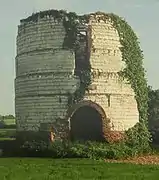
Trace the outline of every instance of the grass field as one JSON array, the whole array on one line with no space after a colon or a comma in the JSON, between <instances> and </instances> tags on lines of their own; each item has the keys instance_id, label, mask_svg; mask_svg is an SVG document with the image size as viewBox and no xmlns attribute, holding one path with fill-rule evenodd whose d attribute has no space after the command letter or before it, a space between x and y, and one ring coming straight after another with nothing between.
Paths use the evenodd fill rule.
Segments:
<instances>
[{"instance_id":1,"label":"grass field","mask_svg":"<svg viewBox=\"0 0 159 180\"><path fill-rule=\"evenodd\" d=\"M60 160L46 159L33 159L25 158L21 159L15 158L10 159L8 158L0 158L0 180L68 180L72 179L77 180L95 180L99 179L108 180L157 180L159 175L159 166L155 165L144 165L122 164L118 164L99 162L91 160L71 159Z\"/></svg>"},{"instance_id":2,"label":"grass field","mask_svg":"<svg viewBox=\"0 0 159 180\"><path fill-rule=\"evenodd\" d=\"M14 129L0 129L0 141L8 139L14 139L14 138L16 134L16 130Z\"/></svg>"},{"instance_id":3,"label":"grass field","mask_svg":"<svg viewBox=\"0 0 159 180\"><path fill-rule=\"evenodd\" d=\"M14 125L15 123L15 119L4 119L5 124L8 125Z\"/></svg>"},{"instance_id":4,"label":"grass field","mask_svg":"<svg viewBox=\"0 0 159 180\"><path fill-rule=\"evenodd\" d=\"M16 131L14 127L8 127L10 126L14 126L15 124L15 119L4 119L5 124L7 128L0 128L0 141L6 140L10 140L15 139L14 136L15 138Z\"/></svg>"}]
</instances>

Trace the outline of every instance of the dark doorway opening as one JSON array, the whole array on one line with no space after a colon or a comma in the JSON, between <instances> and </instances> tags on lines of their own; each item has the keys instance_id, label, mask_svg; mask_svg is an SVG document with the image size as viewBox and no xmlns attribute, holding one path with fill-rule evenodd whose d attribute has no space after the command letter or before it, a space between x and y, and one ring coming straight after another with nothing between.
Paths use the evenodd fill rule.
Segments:
<instances>
[{"instance_id":1,"label":"dark doorway opening","mask_svg":"<svg viewBox=\"0 0 159 180\"><path fill-rule=\"evenodd\" d=\"M94 108L90 106L83 106L79 108L78 108L73 115L70 120L71 130L70 129L71 140L74 141L90 141L101 141L103 140L102 125L102 118L99 112Z\"/></svg>"}]
</instances>

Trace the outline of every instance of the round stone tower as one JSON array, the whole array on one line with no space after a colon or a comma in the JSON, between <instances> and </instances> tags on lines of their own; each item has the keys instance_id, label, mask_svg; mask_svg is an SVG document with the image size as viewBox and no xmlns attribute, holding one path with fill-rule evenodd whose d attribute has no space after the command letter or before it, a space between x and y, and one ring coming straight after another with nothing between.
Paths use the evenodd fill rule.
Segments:
<instances>
[{"instance_id":1,"label":"round stone tower","mask_svg":"<svg viewBox=\"0 0 159 180\"><path fill-rule=\"evenodd\" d=\"M120 49L121 45L119 40L119 36L117 30L113 26L110 19L106 21L98 20L98 17L103 15L89 15L88 24L80 24L78 28L78 33L76 36L78 38L78 48L74 49L68 49L63 47L66 40L67 34L64 24L66 17L57 18L48 11L43 17L40 13L34 14L29 18L22 20L18 29L17 44L16 70L15 91L15 105L17 128L17 132L40 132L44 131L49 132L52 127L56 138L68 137L74 140L80 139L89 140L101 140L106 137L106 130L109 129L108 133L115 133L122 132L134 126L139 120L139 115L134 92L129 83L120 77L119 73L125 66L122 60L122 55ZM70 97L74 97L77 90L82 91L83 82L79 74L89 63L91 82L88 86L82 98L77 101L70 102Z\"/></svg>"},{"instance_id":2,"label":"round stone tower","mask_svg":"<svg viewBox=\"0 0 159 180\"><path fill-rule=\"evenodd\" d=\"M58 19L52 16L46 16L42 17L38 14L34 14L29 18L21 21L21 23L18 29L17 44L16 69L15 92L15 107L17 127L17 132L32 131L37 131L49 128L49 123L54 123L60 119L64 119L66 115L68 100L68 93L72 93L75 91L77 82L76 78L74 77L75 61L75 56L73 52L69 50L64 49L63 45L66 32L63 26L63 19ZM65 123L63 120L60 124Z\"/></svg>"}]
</instances>

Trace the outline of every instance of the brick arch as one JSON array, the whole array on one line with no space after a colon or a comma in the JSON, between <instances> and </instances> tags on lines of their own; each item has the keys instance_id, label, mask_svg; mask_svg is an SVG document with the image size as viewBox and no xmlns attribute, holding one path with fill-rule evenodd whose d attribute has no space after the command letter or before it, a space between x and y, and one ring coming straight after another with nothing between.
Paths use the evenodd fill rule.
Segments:
<instances>
[{"instance_id":1,"label":"brick arch","mask_svg":"<svg viewBox=\"0 0 159 180\"><path fill-rule=\"evenodd\" d=\"M67 119L71 118L72 116L75 112L77 110L81 107L86 106L92 107L93 108L98 111L98 112L101 116L103 121L105 121L107 118L104 110L101 106L94 102L90 100L84 100L86 101L82 101L77 104L74 105L68 109L67 114Z\"/></svg>"},{"instance_id":2,"label":"brick arch","mask_svg":"<svg viewBox=\"0 0 159 180\"><path fill-rule=\"evenodd\" d=\"M96 110L96 112L100 115L101 131L102 135L101 133L101 139L102 137L104 141L104 133L105 125L107 118L105 112L101 106L96 103L89 100L85 101L82 101L77 104L74 105L68 109L67 115L67 119L69 123L69 131L70 129L69 133L70 132L69 136L70 138L72 137L71 134L71 121L75 113L81 108L87 106L85 107L89 107L95 110Z\"/></svg>"}]
</instances>

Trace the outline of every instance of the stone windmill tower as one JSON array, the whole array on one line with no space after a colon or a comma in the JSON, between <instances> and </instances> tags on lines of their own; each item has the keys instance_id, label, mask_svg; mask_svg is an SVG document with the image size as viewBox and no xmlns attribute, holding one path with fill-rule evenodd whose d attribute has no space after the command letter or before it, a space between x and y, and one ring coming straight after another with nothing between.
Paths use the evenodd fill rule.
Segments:
<instances>
[{"instance_id":1,"label":"stone windmill tower","mask_svg":"<svg viewBox=\"0 0 159 180\"><path fill-rule=\"evenodd\" d=\"M101 140L106 137L104 132L113 133L117 133L122 132L134 126L139 120L139 115L134 92L129 83L121 78L119 73L125 66L122 60L122 54L120 50L121 45L119 40L119 36L117 30L113 26L109 18L105 21L102 20L102 14L95 14L89 15L89 19L87 23L80 24L76 36L78 40L78 48L71 50L68 48L64 48L64 43L68 37L74 36L67 36L68 32L64 24L64 19L66 23L66 19L57 17L58 11L53 10L34 14L26 19L22 20L18 29L17 44L16 71L15 89L16 94L15 103L17 127L17 131L21 134L31 134L31 132L48 132L51 127L54 129L56 139L64 136L76 140L84 139L85 140ZM79 94L83 96L78 99ZM67 13L65 16L69 17Z\"/></svg>"}]
</instances>

